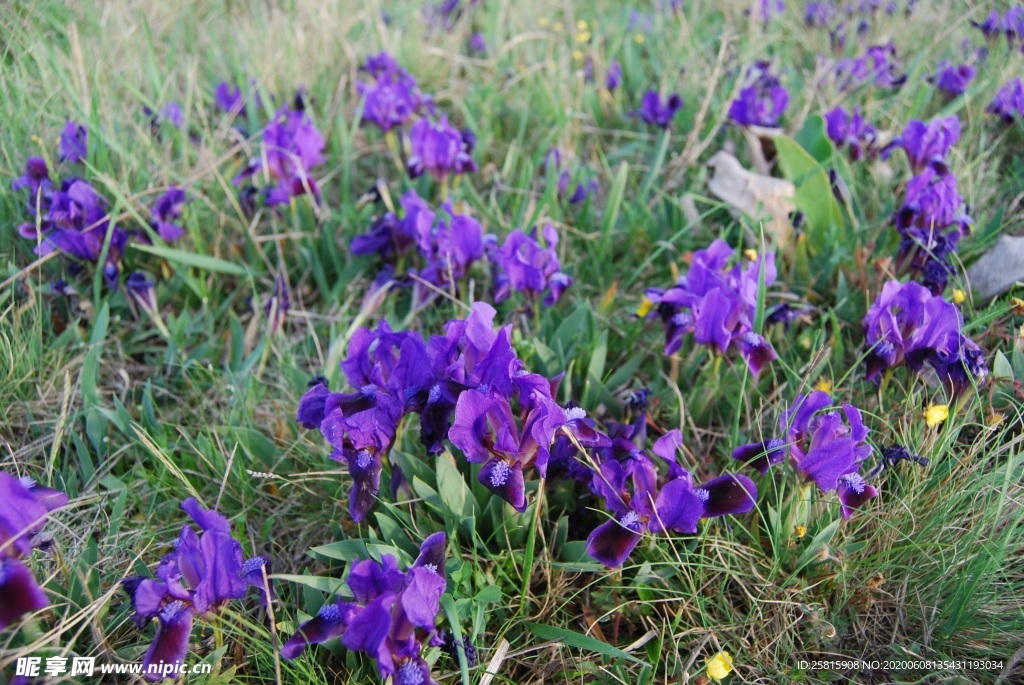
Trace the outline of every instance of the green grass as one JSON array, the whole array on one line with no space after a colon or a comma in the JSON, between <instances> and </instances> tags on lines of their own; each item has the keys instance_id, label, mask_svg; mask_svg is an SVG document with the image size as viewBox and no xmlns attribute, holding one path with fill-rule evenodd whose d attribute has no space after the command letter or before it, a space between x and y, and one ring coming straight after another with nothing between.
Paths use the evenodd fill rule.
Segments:
<instances>
[{"instance_id":1,"label":"green grass","mask_svg":"<svg viewBox=\"0 0 1024 685\"><path fill-rule=\"evenodd\" d=\"M17 3L0 7L0 208L6 220L0 243L0 466L69 492L72 503L48 524L54 547L31 558L54 606L0 636L0 682L11 677L18 656L94 655L104 662L139 662L154 628L139 636L117 581L153 569L187 519L178 504L191 493L228 516L247 553L272 556L279 579L273 618L253 602L231 604L216 626L195 629L189 659L213 662L215 672L186 682L366 683L377 678L371 663L334 643L277 666L275 644L323 603L353 557L395 549L410 558L425 533L449 532L451 602L444 607L481 652L467 682L481 682L487 662L508 643L492 683L668 683L702 675L706 658L725 648L737 661L730 682L1010 682L1024 678L1024 506L1020 392L998 372L939 428L926 428L922 409L942 394L903 368L879 389L863 381L861 317L892 272L897 237L889 222L908 174L905 162L838 164L853 196L837 225L809 232L805 242L780 254L780 276L767 301L807 300L815 316L769 334L781 358L759 377L689 341L672 360L663 356L661 327L634 317L645 287L668 287L690 253L717 237L760 250L760 228L710 196L704 161L728 146L749 166L748 144L724 116L746 64L766 56L776 61L793 96L783 124L792 136L845 97L815 82L815 55L829 53L828 31L804 29L798 3L766 29L742 13L748 3L689 0L682 14L658 14L648 2L636 7L657 17L649 34L626 30L630 8L618 3L482 0L449 32L427 29L419 3L235 2L129 3ZM881 497L843 524L835 500L802 490L790 471L763 478L756 513L704 523L697 538L646 539L622 569L610 573L585 557L582 541L601 517L597 501L554 481L522 516L489 498L459 454L424 458L410 423L396 449L417 482L415 502L382 502L360 527L347 514L348 479L317 434L299 430L292 418L308 378L323 371L340 385L336 364L355 325L402 322L429 335L465 308L447 299L409 319L407 298L397 293L371 313L360 308L377 263L348 252L349 239L368 227L373 209L357 201L380 178L394 201L410 186L437 202L440 188L399 174L378 130L357 126L354 80L366 55L389 49L457 123L474 128L480 171L452 186L455 199L497 235L547 220L560 228L562 263L576 280L561 303L537 316L517 297L498 308L528 368L549 375L567 371L558 400L575 401L600 418L618 419L628 392L647 385L654 391L653 426L684 430L687 464L699 481L728 467L734 446L770 434L787 402L819 381L832 382L834 397L864 408L875 452L898 441L932 460L926 469L905 463L881 477ZM897 133L908 119L956 113L964 125L952 164L977 226L960 251L967 263L1020 223L1022 133L984 116L991 95L1024 65L1018 52L996 45L965 97L947 101L923 81L941 59L959 59L961 39L981 40L970 24L994 4L922 1L914 17L879 18L863 44L894 39L910 78L900 92L867 89L850 97L880 128ZM129 250L126 261L156 274L166 336L88 273L71 279L80 294L73 304L45 293L67 265L58 259L40 264L14 228L25 219L24 197L8 190L29 155L43 155L54 170L56 138L67 117L89 127L91 157L79 172L104 193L127 226L148 219L148 204L167 184L183 183L194 197L177 252ZM283 210L245 217L230 181L258 147L228 126L211 103L216 82L250 80L286 101L301 83L311 93L311 115L328 140L321 208L301 199ZM1020 316L1005 299L963 304L967 329L985 351L991 369L998 350L1017 379L1024 380ZM807 674L799 660L842 658L870 660L1002 660L1006 669ZM597 197L574 209L549 192L542 161L552 145L601 182ZM666 139L627 115L651 86L683 94L685 105ZM271 334L259 306L280 273L287 276L293 304L283 331ZM189 131L151 135L142 107L181 101ZM623 63L624 86L613 94L585 81L577 49L594 59L599 84L611 58ZM444 684L464 682L459 664L433 650L435 676ZM477 30L488 40L488 57L466 57L467 39ZM829 212L828 195L805 186L814 211ZM486 299L487 274L478 268L468 290ZM274 107L267 98L247 123L254 132ZM577 42L577 20L587 21L591 42Z\"/></svg>"}]
</instances>

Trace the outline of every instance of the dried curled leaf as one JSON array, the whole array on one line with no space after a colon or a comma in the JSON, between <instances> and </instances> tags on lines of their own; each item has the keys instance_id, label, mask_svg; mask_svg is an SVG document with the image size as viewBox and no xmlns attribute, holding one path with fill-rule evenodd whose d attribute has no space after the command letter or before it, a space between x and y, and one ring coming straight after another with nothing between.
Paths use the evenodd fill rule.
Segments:
<instances>
[{"instance_id":1,"label":"dried curled leaf","mask_svg":"<svg viewBox=\"0 0 1024 685\"><path fill-rule=\"evenodd\" d=\"M713 173L707 184L711 193L737 210L756 220L763 220L766 232L778 247L788 244L792 231L790 216L795 209L793 201L796 191L794 184L787 180L754 173L744 168L734 156L724 150L716 153L707 164Z\"/></svg>"}]
</instances>

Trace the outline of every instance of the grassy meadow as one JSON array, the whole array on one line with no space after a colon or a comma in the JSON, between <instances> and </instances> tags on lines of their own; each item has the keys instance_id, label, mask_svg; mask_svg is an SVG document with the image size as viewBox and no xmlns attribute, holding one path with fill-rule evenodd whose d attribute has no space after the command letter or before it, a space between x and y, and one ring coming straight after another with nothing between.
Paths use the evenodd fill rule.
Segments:
<instances>
[{"instance_id":1,"label":"grassy meadow","mask_svg":"<svg viewBox=\"0 0 1024 685\"><path fill-rule=\"evenodd\" d=\"M141 662L155 628L137 629L121 580L154 573L188 518L179 506L189 496L226 516L246 555L272 558L273 602L236 601L192 629L186 662L211 662L211 674L183 676L186 683L381 683L373 661L332 641L285 661L279 647L340 588L353 559L395 553L405 568L428 533L447 531L447 584L439 623L469 637L478 652L475 665L430 646L424 653L437 683L617 683L633 685L707 682L709 658L724 650L734 659L727 683L1024 683L1023 305L1011 292L989 301L974 297L964 271L1002 236L1020 233L1024 187L1024 129L985 112L996 91L1023 70L1024 54L994 39L964 95L948 97L927 81L942 60L963 61L987 41L973 22L1005 3L931 0L851 19L844 48L823 28L808 28L800 1L764 22L746 1L606 2L479 0L446 24L419 0L187 0L163 2L37 0L0 4L0 444L0 469L68 493L69 503L49 516L46 547L26 559L51 604L0 631L0 682L14 682L18 657L95 656L102 663ZM682 463L701 483L722 472L748 472L760 492L752 513L705 520L698 535L646 535L622 567L609 570L586 554L587 535L607 518L599 499L573 480L528 478L529 507L521 514L492 495L454 445L427 455L413 421L403 422L391 453L413 486L396 498L383 486L380 501L360 524L349 515L350 474L318 433L296 425L296 410L311 378L323 373L336 391L348 387L338 365L360 326L441 334L446 320L465 318L471 302L492 300L491 269L480 259L458 287L416 310L405 287L367 298L383 262L353 253L349 243L412 187L435 206L447 199L501 240L516 228L554 225L561 267L574 281L552 307L516 294L495 307L527 369L549 377L565 372L556 399L581 406L599 425L628 418L634 393L649 387L648 435L683 431ZM911 171L903 154L853 161L822 138L820 117L838 105L857 106L888 141L911 120L956 115L962 130L948 160L974 222L961 244L945 297L962 290L963 331L983 349L989 377L952 402L922 375L897 367L877 384L866 381L863 317L887 280L909 278L898 269L899 236L892 223ZM57 252L39 257L16 227L31 220L25 192L10 189L32 155L46 159L52 178L85 177L125 228L149 225L151 203L171 185L187 190L182 237L172 245L131 243L122 257L124 272L143 269L155 283L159 324L88 263L81 269ZM779 357L754 376L738 356L720 356L691 338L667 357L661 321L644 317L646 288L669 288L717 237L738 251L776 252L778 279L759 294L758 312L783 302L805 310L789 324L762 327ZM818 388L862 409L874 466L886 448L900 444L929 461L890 464L873 482L880 494L843 521L837 502L781 466L761 477L729 456L742 443L768 439L796 396ZM726 149L753 170L755 145L726 115L750 65L768 59L790 95L777 148L814 167L794 180L792 158L780 159L768 173L797 181L797 203L811 221L784 239L710 192L708 159ZM474 131L477 171L446 179L408 178L394 137L360 121L359 66L382 50L390 53L456 126ZM275 207L249 207L233 180L260 150L260 130L302 87L304 110L327 142L315 174L320 203L305 194ZM892 41L907 79L901 88L838 88L825 62ZM665 132L634 115L646 90L680 94L684 103ZM67 119L88 129L88 155L76 165L58 160L58 139ZM554 147L575 184L597 181L586 200L573 204L557 192L558 171L544 161ZM213 88L223 80L243 88L246 112L235 117L216 108ZM813 660L910 663L892 668L812 668ZM183 124L154 123L150 114L180 102ZM998 661L993 668L912 666L928 661ZM815 130L831 161L823 165L804 149ZM948 403L948 419L929 426L927 407ZM609 91L605 75L613 60L621 65L621 85ZM828 169L844 181L846 195L832 199ZM64 278L75 293L55 296L51 283ZM281 279L289 291L287 304L272 299ZM487 50L468 47L479 32ZM79 682L69 674L45 682Z\"/></svg>"}]
</instances>

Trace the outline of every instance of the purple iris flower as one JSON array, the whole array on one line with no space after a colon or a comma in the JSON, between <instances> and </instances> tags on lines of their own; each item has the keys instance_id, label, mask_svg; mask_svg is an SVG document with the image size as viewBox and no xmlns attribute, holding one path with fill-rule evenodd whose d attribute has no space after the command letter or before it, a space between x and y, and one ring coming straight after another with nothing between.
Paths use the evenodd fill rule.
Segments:
<instances>
[{"instance_id":1,"label":"purple iris flower","mask_svg":"<svg viewBox=\"0 0 1024 685\"><path fill-rule=\"evenodd\" d=\"M145 273L139 272L134 272L126 278L125 283L126 293L132 302L148 314L152 315L158 311L158 305L153 281L146 277Z\"/></svg>"},{"instance_id":2,"label":"purple iris flower","mask_svg":"<svg viewBox=\"0 0 1024 685\"><path fill-rule=\"evenodd\" d=\"M779 439L774 438L764 441L743 445L733 451L732 457L756 469L763 475L767 473L771 467L784 461L786 454L786 441Z\"/></svg>"},{"instance_id":3,"label":"purple iris flower","mask_svg":"<svg viewBox=\"0 0 1024 685\"><path fill-rule=\"evenodd\" d=\"M781 85L777 76L771 73L769 63L760 61L747 71L747 84L740 92L736 100L731 103L728 115L733 122L741 126L759 126L772 128L777 126L789 102L789 91Z\"/></svg>"},{"instance_id":4,"label":"purple iris flower","mask_svg":"<svg viewBox=\"0 0 1024 685\"><path fill-rule=\"evenodd\" d=\"M27 162L25 172L22 176L15 178L11 184L12 191L18 191L26 187L30 192L30 198L27 203L30 212L35 213L41 195L50 193L53 187L46 163L41 157L30 157Z\"/></svg>"},{"instance_id":5,"label":"purple iris flower","mask_svg":"<svg viewBox=\"0 0 1024 685\"><path fill-rule=\"evenodd\" d=\"M617 60L613 60L608 67L606 78L606 86L609 91L613 92L620 87L622 80L622 70L621 65Z\"/></svg>"},{"instance_id":6,"label":"purple iris flower","mask_svg":"<svg viewBox=\"0 0 1024 685\"><path fill-rule=\"evenodd\" d=\"M1004 15L1000 16L997 10L992 10L982 22L971 22L975 27L979 28L986 38L991 39L1004 35L1011 46L1017 44L1024 36L1024 8L1016 6L1006 11Z\"/></svg>"},{"instance_id":7,"label":"purple iris flower","mask_svg":"<svg viewBox=\"0 0 1024 685\"><path fill-rule=\"evenodd\" d=\"M757 488L747 476L726 474L697 487L690 473L676 462L676 451L682 443L681 433L674 429L655 442L652 452L668 465L668 474L660 477L656 464L641 449L633 452L623 461L608 459L601 464L599 472L593 475L592 490L604 499L613 517L597 527L587 539L587 549L590 556L610 568L621 566L646 533L665 533L670 531L688 535L696 534L700 519L750 512L756 504Z\"/></svg>"},{"instance_id":8,"label":"purple iris flower","mask_svg":"<svg viewBox=\"0 0 1024 685\"><path fill-rule=\"evenodd\" d=\"M735 346L755 375L777 355L769 342L752 330L756 311L759 275L763 267L766 288L773 283L777 275L773 252L745 265L739 264L727 269L733 254L732 248L722 240L716 240L706 249L695 252L689 272L673 287L667 290L648 289L645 296L657 306L651 313L660 317L666 326L665 355L671 355L678 351L682 345L684 335L692 332L697 343L712 346L724 355Z\"/></svg>"},{"instance_id":9,"label":"purple iris flower","mask_svg":"<svg viewBox=\"0 0 1024 685\"><path fill-rule=\"evenodd\" d=\"M870 157L875 153L876 130L861 116L859 107L853 109L852 114L848 114L843 107L839 106L826 114L825 118L828 136L837 147L842 148L846 147L852 160L859 160L866 154Z\"/></svg>"},{"instance_id":10,"label":"purple iris flower","mask_svg":"<svg viewBox=\"0 0 1024 685\"><path fill-rule=\"evenodd\" d=\"M574 205L585 202L592 192L596 191L598 187L596 179L590 179L584 183L577 184L573 192L568 198L569 203ZM567 193L571 179L570 173L567 169L559 175L557 186L559 198L564 198Z\"/></svg>"},{"instance_id":11,"label":"purple iris flower","mask_svg":"<svg viewBox=\"0 0 1024 685\"><path fill-rule=\"evenodd\" d=\"M269 574L269 560L265 557L244 558L241 544L233 538L228 520L215 511L203 509L194 498L188 498L181 505L200 528L199 534L190 525L183 526L174 551L164 556L157 569L157 580L141 576L125 579L122 583L132 602L135 612L134 621L141 630L155 617L158 621L156 636L143 659L144 671L148 671L151 664L183 664L188 647L194 615L215 615L229 600L245 598L250 587L258 587L263 602L267 600L263 576L264 567ZM146 676L157 681L162 678L157 672Z\"/></svg>"},{"instance_id":12,"label":"purple iris flower","mask_svg":"<svg viewBox=\"0 0 1024 685\"><path fill-rule=\"evenodd\" d=\"M241 116L245 116L245 102L240 89L227 82L220 82L216 87L214 95L215 102L218 107L226 113Z\"/></svg>"},{"instance_id":13,"label":"purple iris flower","mask_svg":"<svg viewBox=\"0 0 1024 685\"><path fill-rule=\"evenodd\" d=\"M927 366L931 368L945 387L955 396L983 381L988 373L983 354L977 345L962 333L962 315L956 307L920 284L891 281L885 285L863 320L867 349L867 379L876 382L884 370L905 364L919 373Z\"/></svg>"},{"instance_id":14,"label":"purple iris flower","mask_svg":"<svg viewBox=\"0 0 1024 685\"><path fill-rule=\"evenodd\" d=\"M421 197L412 188L400 200L404 215L401 219L394 214L389 212L374 220L368 233L357 236L352 240L351 249L354 254L363 255L376 253L385 258L404 254L410 246L415 245L419 236L431 234L437 215ZM427 249L427 257L433 249Z\"/></svg>"},{"instance_id":15,"label":"purple iris flower","mask_svg":"<svg viewBox=\"0 0 1024 685\"><path fill-rule=\"evenodd\" d=\"M415 79L399 66L395 60L388 53L382 52L368 58L367 62L360 70L371 75L374 82L357 81L357 91L364 100L362 119L362 123L373 123L385 132L410 122L415 115L432 108L430 98L422 94Z\"/></svg>"},{"instance_id":16,"label":"purple iris flower","mask_svg":"<svg viewBox=\"0 0 1024 685\"><path fill-rule=\"evenodd\" d=\"M486 41L482 33L476 32L471 37L469 43L469 49L471 53L482 56L486 56L488 49Z\"/></svg>"},{"instance_id":17,"label":"purple iris flower","mask_svg":"<svg viewBox=\"0 0 1024 685\"><path fill-rule=\"evenodd\" d=\"M969 84L974 78L976 73L974 67L967 64L955 65L946 60L939 64L935 75L928 80L939 89L956 97L965 93Z\"/></svg>"},{"instance_id":18,"label":"purple iris flower","mask_svg":"<svg viewBox=\"0 0 1024 685\"><path fill-rule=\"evenodd\" d=\"M838 60L832 70L839 90L844 90L870 83L881 88L900 88L906 81L906 73L899 73L900 66L895 47L892 43L870 46L864 56Z\"/></svg>"},{"instance_id":19,"label":"purple iris flower","mask_svg":"<svg viewBox=\"0 0 1024 685\"><path fill-rule=\"evenodd\" d=\"M958 117L954 116L934 119L926 124L918 120L912 120L906 126L901 136L891 144L902 148L906 152L914 173L920 173L930 166L942 175L948 173L947 157L952 146L958 142L960 137L960 123Z\"/></svg>"},{"instance_id":20,"label":"purple iris flower","mask_svg":"<svg viewBox=\"0 0 1024 685\"><path fill-rule=\"evenodd\" d=\"M72 163L79 163L87 157L87 149L88 133L85 127L70 120L68 120L60 136L59 149L61 161Z\"/></svg>"},{"instance_id":21,"label":"purple iris flower","mask_svg":"<svg viewBox=\"0 0 1024 685\"><path fill-rule=\"evenodd\" d=\"M825 27L831 25L834 20L839 17L839 9L834 2L828 0L824 1L818 1L808 2L805 7L804 21L810 27Z\"/></svg>"},{"instance_id":22,"label":"purple iris flower","mask_svg":"<svg viewBox=\"0 0 1024 685\"><path fill-rule=\"evenodd\" d=\"M398 685L437 685L430 675L430 668L422 656L423 649L439 638L435 624L440 611L440 599L446 588L445 556L446 538L442 531L428 537L421 547L419 556L406 572L401 571L393 555L383 555L381 562L360 559L353 563L347 582L354 601L344 599L322 606L317 616L301 625L297 633L286 642L281 652L284 659L293 659L302 654L307 645L324 643L338 638L347 649L366 653L375 660L380 676Z\"/></svg>"},{"instance_id":23,"label":"purple iris flower","mask_svg":"<svg viewBox=\"0 0 1024 685\"><path fill-rule=\"evenodd\" d=\"M418 119L411 127L410 136L412 155L408 161L408 170L411 178L416 178L427 172L437 181L442 181L450 174L470 173L477 171L477 166L471 155L475 138L470 130L461 131L450 125L446 115L442 115L435 124L426 118Z\"/></svg>"},{"instance_id":24,"label":"purple iris flower","mask_svg":"<svg viewBox=\"0 0 1024 685\"><path fill-rule=\"evenodd\" d=\"M837 491L841 504L841 516L847 520L854 510L879 494L874 486L867 484L859 472L861 464L872 452L872 447L864 442L869 430L863 424L860 412L854 405L844 404L842 408L846 421L835 411L818 414L808 421L804 434L809 436L809 440L795 440L790 445L790 455L796 467L808 481L814 481L822 492ZM805 398L799 395L795 403L798 407Z\"/></svg>"},{"instance_id":25,"label":"purple iris flower","mask_svg":"<svg viewBox=\"0 0 1024 685\"><path fill-rule=\"evenodd\" d=\"M253 160L234 180L237 185L264 172L274 184L265 189L265 200L267 205L287 204L294 197L310 194L319 201L320 191L311 170L324 161L322 153L325 146L324 138L305 111L283 109L278 111L273 121L263 129L261 155Z\"/></svg>"},{"instance_id":26,"label":"purple iris flower","mask_svg":"<svg viewBox=\"0 0 1024 685\"><path fill-rule=\"evenodd\" d=\"M642 98L640 108L633 113L640 117L646 124L658 126L666 130L671 127L671 122L677 112L683 105L683 100L677 93L673 93L663 102L658 92L654 90L648 90Z\"/></svg>"},{"instance_id":27,"label":"purple iris flower","mask_svg":"<svg viewBox=\"0 0 1024 685\"><path fill-rule=\"evenodd\" d=\"M151 210L153 228L165 242L174 242L186 234L185 230L176 223L181 217L185 204L192 202L183 189L172 186L159 197Z\"/></svg>"},{"instance_id":28,"label":"purple iris flower","mask_svg":"<svg viewBox=\"0 0 1024 685\"><path fill-rule=\"evenodd\" d=\"M324 381L313 383L300 401L296 422L310 429L318 428L335 450L332 458L347 462L353 483L349 512L360 522L375 502L387 453L395 439L398 424L407 413L420 414L421 440L427 452L440 453L447 438L462 450L470 461L484 464L481 481L519 508L525 503L523 471L535 467L544 475L554 437L567 434L584 447L602 445L606 441L580 409L562 409L552 400L559 381L527 372L512 346L511 325L494 330L495 308L477 301L467 319L448 321L443 335L433 335L426 344L415 332L395 332L383 321L376 331L358 329L352 338L342 368L350 386L359 390L349 393L331 392ZM392 484L403 478L392 466Z\"/></svg>"},{"instance_id":29,"label":"purple iris flower","mask_svg":"<svg viewBox=\"0 0 1024 685\"><path fill-rule=\"evenodd\" d=\"M161 125L165 122L169 124L176 129L181 129L184 124L184 117L182 109L179 103L171 101L167 103L156 113L148 107L143 107L145 115L150 117L150 125L153 132L158 133Z\"/></svg>"},{"instance_id":30,"label":"purple iris flower","mask_svg":"<svg viewBox=\"0 0 1024 685\"><path fill-rule=\"evenodd\" d=\"M468 389L460 395L455 410L455 420L449 432L450 441L463 452L469 462L483 464L478 477L480 482L519 511L525 511L527 505L525 487L524 471L534 465L544 477L555 433L568 422L567 414L542 390L533 390L528 398L520 397L521 412L518 424L507 398L500 393ZM547 379L535 375L534 379L542 389L547 383Z\"/></svg>"},{"instance_id":31,"label":"purple iris flower","mask_svg":"<svg viewBox=\"0 0 1024 685\"><path fill-rule=\"evenodd\" d=\"M406 394L431 385L432 379L422 338L415 332L395 332L383 321L375 332L360 328L353 336L342 369L352 387L359 389L352 393L333 393L325 399L324 417L319 426L321 433L334 450L330 458L347 464L353 483L350 499L350 513L355 521L360 522L375 502L379 488L384 456L388 453L395 439L398 425L406 409Z\"/></svg>"},{"instance_id":32,"label":"purple iris flower","mask_svg":"<svg viewBox=\"0 0 1024 685\"><path fill-rule=\"evenodd\" d=\"M424 306L436 298L439 290L457 291L458 282L466 276L473 263L484 256L484 240L482 226L471 216L456 213L449 200L443 204L439 213L435 214L426 207L426 203L412 214L407 213L406 219L412 218L412 224L408 230L413 231L416 245L426 264L425 268L409 270L413 279L413 305L417 308Z\"/></svg>"},{"instance_id":33,"label":"purple iris flower","mask_svg":"<svg viewBox=\"0 0 1024 685\"><path fill-rule=\"evenodd\" d=\"M773 17L784 13L785 9L785 0L756 0L757 9L761 20L766 23L770 22Z\"/></svg>"},{"instance_id":34,"label":"purple iris flower","mask_svg":"<svg viewBox=\"0 0 1024 685\"><path fill-rule=\"evenodd\" d=\"M544 247L537 241L538 231L536 226L528 235L518 228L509 234L502 246L491 250L491 261L500 272L495 278L495 302L501 302L509 298L512 291L522 292L535 301L547 292L542 302L546 306L554 305L573 279L560 270L561 265L557 255L558 235L553 226L546 224L543 229ZM489 236L495 246L496 237Z\"/></svg>"},{"instance_id":35,"label":"purple iris flower","mask_svg":"<svg viewBox=\"0 0 1024 685\"><path fill-rule=\"evenodd\" d=\"M1002 87L989 105L986 111L1000 117L1007 123L1013 123L1024 111L1024 84L1019 78L1015 78Z\"/></svg>"},{"instance_id":36,"label":"purple iris flower","mask_svg":"<svg viewBox=\"0 0 1024 685\"><path fill-rule=\"evenodd\" d=\"M105 199L87 182L73 177L65 179L59 189L54 189L52 183L38 175L45 169L40 168L37 161L30 160L25 176L15 182L18 187L34 190L35 196L29 207L31 215L42 214L40 220L22 224L18 229L19 235L37 244L35 252L41 256L58 250L80 262L98 263L109 233L109 244L105 262L102 267L104 277L109 287L116 288L120 273L120 261L127 243L132 235L119 226L113 224L107 212Z\"/></svg>"},{"instance_id":37,"label":"purple iris flower","mask_svg":"<svg viewBox=\"0 0 1024 685\"><path fill-rule=\"evenodd\" d=\"M944 291L953 268L952 256L956 251L959 241L970 232L971 219L965 212L964 203L957 191L956 179L950 174L940 175L932 168L927 168L907 183L905 204L896 215L895 219L901 238L898 260L899 269L923 276L924 284L936 295Z\"/></svg>"},{"instance_id":38,"label":"purple iris flower","mask_svg":"<svg viewBox=\"0 0 1024 685\"><path fill-rule=\"evenodd\" d=\"M0 472L0 631L17 622L23 615L49 606L49 600L24 561L34 549L45 546L40 537L49 513L66 505L68 498L64 493L37 485L31 478L24 477L20 478L5 472Z\"/></svg>"},{"instance_id":39,"label":"purple iris flower","mask_svg":"<svg viewBox=\"0 0 1024 685\"><path fill-rule=\"evenodd\" d=\"M869 430L864 425L860 411L851 404L843 404L841 413L829 409L832 405L831 397L823 391L814 391L809 396L798 395L792 407L782 414L778 425L788 440L776 439L741 446L734 451L733 456L756 468L763 474L772 466L783 461L787 452L794 466L807 482L814 482L823 493L837 491L840 501L842 518L848 519L854 510L878 495L878 489L867 483L859 471L863 462L872 452L872 447L865 442Z\"/></svg>"}]
</instances>

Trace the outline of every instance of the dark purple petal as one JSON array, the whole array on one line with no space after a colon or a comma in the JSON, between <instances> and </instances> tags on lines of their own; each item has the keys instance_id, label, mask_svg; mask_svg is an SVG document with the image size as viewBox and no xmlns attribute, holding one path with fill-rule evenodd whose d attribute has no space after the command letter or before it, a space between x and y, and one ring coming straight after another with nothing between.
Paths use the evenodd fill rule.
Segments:
<instances>
[{"instance_id":1,"label":"dark purple petal","mask_svg":"<svg viewBox=\"0 0 1024 685\"><path fill-rule=\"evenodd\" d=\"M342 602L322 605L316 617L302 624L294 635L286 641L282 648L281 652L283 659L293 659L302 654L307 645L324 643L332 639L341 637L344 633L352 616L362 609L357 604Z\"/></svg>"},{"instance_id":2,"label":"dark purple petal","mask_svg":"<svg viewBox=\"0 0 1024 685\"><path fill-rule=\"evenodd\" d=\"M393 555L385 554L379 563L371 559L356 561L353 565L346 582L358 602L365 605L382 595L400 593L407 583L407 575L398 569L397 561Z\"/></svg>"},{"instance_id":3,"label":"dark purple petal","mask_svg":"<svg viewBox=\"0 0 1024 685\"><path fill-rule=\"evenodd\" d=\"M421 545L419 554L412 567L425 567L444 577L445 573L445 566L446 546L447 542L445 532L441 531L428 536Z\"/></svg>"},{"instance_id":4,"label":"dark purple petal","mask_svg":"<svg viewBox=\"0 0 1024 685\"><path fill-rule=\"evenodd\" d=\"M522 512L526 510L527 504L522 464L518 462L510 462L500 457L494 457L484 464L478 476L479 481L489 489L510 504L518 511Z\"/></svg>"},{"instance_id":5,"label":"dark purple petal","mask_svg":"<svg viewBox=\"0 0 1024 685\"><path fill-rule=\"evenodd\" d=\"M838 493L841 503L841 514L844 519L848 519L854 510L858 509L868 501L878 496L878 490L873 486L866 484L861 476L855 472L839 478Z\"/></svg>"},{"instance_id":6,"label":"dark purple petal","mask_svg":"<svg viewBox=\"0 0 1024 685\"><path fill-rule=\"evenodd\" d=\"M705 490L708 496L704 503L704 517L717 517L730 514L737 514L749 512L755 507L757 499L757 490L755 484L748 477L737 474L724 474L700 486L699 490Z\"/></svg>"},{"instance_id":7,"label":"dark purple petal","mask_svg":"<svg viewBox=\"0 0 1024 685\"><path fill-rule=\"evenodd\" d=\"M328 397L331 393L326 383L316 383L307 390L300 400L296 422L308 429L318 429L325 418L325 404Z\"/></svg>"},{"instance_id":8,"label":"dark purple petal","mask_svg":"<svg viewBox=\"0 0 1024 685\"><path fill-rule=\"evenodd\" d=\"M771 440L743 445L735 449L732 454L733 458L755 468L763 475L767 473L771 466L781 463L785 458L786 441L779 439L771 439Z\"/></svg>"},{"instance_id":9,"label":"dark purple petal","mask_svg":"<svg viewBox=\"0 0 1024 685\"><path fill-rule=\"evenodd\" d=\"M446 579L434 571L424 567L413 567L409 573L409 583L400 596L400 602L407 618L416 627L433 630L440 608L439 601L446 588Z\"/></svg>"},{"instance_id":10,"label":"dark purple petal","mask_svg":"<svg viewBox=\"0 0 1024 685\"><path fill-rule=\"evenodd\" d=\"M28 567L17 559L7 556L0 556L0 631L16 622L23 615L49 606L49 601L44 591L40 588Z\"/></svg>"},{"instance_id":11,"label":"dark purple petal","mask_svg":"<svg viewBox=\"0 0 1024 685\"><path fill-rule=\"evenodd\" d=\"M204 531L213 531L231 534L231 530L230 525L226 518L214 510L203 509L197 500L192 496L182 502L181 506L200 527Z\"/></svg>"},{"instance_id":12,"label":"dark purple petal","mask_svg":"<svg viewBox=\"0 0 1024 685\"><path fill-rule=\"evenodd\" d=\"M240 543L227 534L214 531L207 531L201 536L200 545L206 565L204 576L196 588L195 602L196 610L201 613L216 609L229 599L239 599L245 597L249 586L242 576L242 568L243 556Z\"/></svg>"},{"instance_id":13,"label":"dark purple petal","mask_svg":"<svg viewBox=\"0 0 1024 685\"><path fill-rule=\"evenodd\" d=\"M350 617L347 629L342 637L342 642L349 650L365 652L375 657L391 627L391 615L389 609L395 599L394 594L386 594L378 597L371 602L360 611L355 613Z\"/></svg>"},{"instance_id":14,"label":"dark purple petal","mask_svg":"<svg viewBox=\"0 0 1024 685\"><path fill-rule=\"evenodd\" d=\"M651 522L651 528L656 532L670 530L685 534L696 534L699 520L704 516L704 502L697 491L693 488L691 478L684 477L671 480L663 486L658 494L655 506L656 516Z\"/></svg>"},{"instance_id":15,"label":"dark purple petal","mask_svg":"<svg viewBox=\"0 0 1024 685\"><path fill-rule=\"evenodd\" d=\"M176 599L161 608L158 615L159 623L155 639L147 651L143 661L143 671L150 680L162 680L163 676L158 671L154 672L149 670L152 664L183 664L188 648L193 619L193 608L185 602Z\"/></svg>"},{"instance_id":16,"label":"dark purple petal","mask_svg":"<svg viewBox=\"0 0 1024 685\"><path fill-rule=\"evenodd\" d=\"M612 519L597 527L589 536L587 542L587 552L590 557L610 568L616 568L622 565L642 538L642 533L638 532L639 524L635 522L620 523L617 519Z\"/></svg>"},{"instance_id":17,"label":"dark purple petal","mask_svg":"<svg viewBox=\"0 0 1024 685\"><path fill-rule=\"evenodd\" d=\"M66 124L60 137L59 151L62 161L73 163L78 163L87 157L87 146L88 134L85 127L69 120Z\"/></svg>"}]
</instances>

